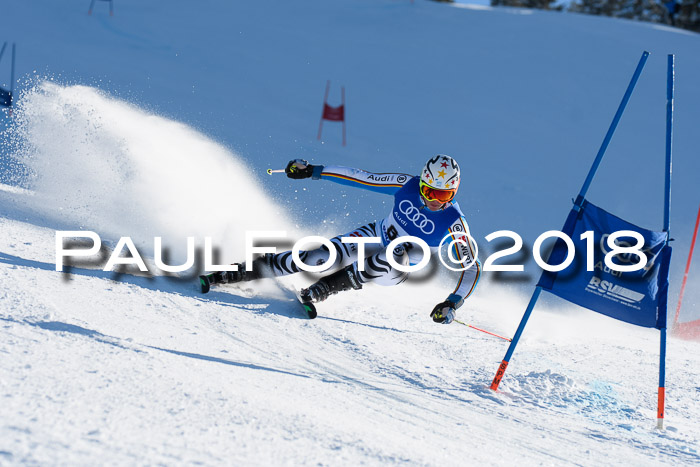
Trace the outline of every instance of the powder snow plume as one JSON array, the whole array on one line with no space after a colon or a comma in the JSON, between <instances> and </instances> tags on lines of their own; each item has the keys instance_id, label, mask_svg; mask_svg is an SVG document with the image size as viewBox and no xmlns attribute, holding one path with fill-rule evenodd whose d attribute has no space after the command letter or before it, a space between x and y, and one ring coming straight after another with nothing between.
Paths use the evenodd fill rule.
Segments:
<instances>
[{"instance_id":1,"label":"powder snow plume","mask_svg":"<svg viewBox=\"0 0 700 467\"><path fill-rule=\"evenodd\" d=\"M62 86L42 81L21 96L10 134L16 157L31 171L28 182L37 195L31 202L34 209L77 228L95 231L111 239L129 235L147 253L152 252L154 236L162 236L164 245L172 247L176 258L183 256L187 236L195 236L199 245L207 235L221 251L222 262L243 259L245 230L289 230L290 223L260 188L256 178L235 154L185 125L150 113L85 86Z\"/></svg>"}]
</instances>

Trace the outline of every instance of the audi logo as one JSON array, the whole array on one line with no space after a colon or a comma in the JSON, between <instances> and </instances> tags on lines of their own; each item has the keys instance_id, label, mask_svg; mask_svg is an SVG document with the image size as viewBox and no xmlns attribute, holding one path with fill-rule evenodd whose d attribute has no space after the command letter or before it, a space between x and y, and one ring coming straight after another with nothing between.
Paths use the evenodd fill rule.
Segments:
<instances>
[{"instance_id":1,"label":"audi logo","mask_svg":"<svg viewBox=\"0 0 700 467\"><path fill-rule=\"evenodd\" d=\"M410 221L425 234L429 235L433 233L436 225L423 214L408 200L403 200L399 205L399 211L406 216L406 218Z\"/></svg>"}]
</instances>

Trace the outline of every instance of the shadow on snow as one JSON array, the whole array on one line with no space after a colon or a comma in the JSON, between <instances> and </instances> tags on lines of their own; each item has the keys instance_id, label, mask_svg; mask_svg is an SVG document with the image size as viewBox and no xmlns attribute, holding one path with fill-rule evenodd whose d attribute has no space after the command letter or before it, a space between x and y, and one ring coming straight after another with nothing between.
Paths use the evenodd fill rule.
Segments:
<instances>
[{"instance_id":1,"label":"shadow on snow","mask_svg":"<svg viewBox=\"0 0 700 467\"><path fill-rule=\"evenodd\" d=\"M143 276L120 272L104 271L100 269L92 269L73 267L66 267L64 272L57 272L54 264L31 260L0 251L0 262L16 266L53 272L61 275L66 282L70 282L73 276L79 276L107 280L139 287L145 289L174 294L207 303L214 303L224 306L246 307L260 305L278 305L276 306L269 306L263 310L256 310L256 312L271 313L294 319L307 319L300 307L296 306L295 299L288 293L288 300L282 299L259 297L246 297L235 294L235 289L230 289L232 293L213 290L205 295L200 293L198 282L192 279L186 279L164 276Z\"/></svg>"}]
</instances>

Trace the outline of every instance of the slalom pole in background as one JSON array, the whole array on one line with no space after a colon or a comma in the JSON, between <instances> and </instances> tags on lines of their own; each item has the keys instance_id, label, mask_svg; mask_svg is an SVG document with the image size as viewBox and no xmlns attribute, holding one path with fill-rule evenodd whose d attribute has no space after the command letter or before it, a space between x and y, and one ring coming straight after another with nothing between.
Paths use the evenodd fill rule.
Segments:
<instances>
[{"instance_id":1,"label":"slalom pole in background","mask_svg":"<svg viewBox=\"0 0 700 467\"><path fill-rule=\"evenodd\" d=\"M16 49L16 43L13 42L12 49L12 56L11 73L10 92L13 92L14 81L15 75L15 71Z\"/></svg>"},{"instance_id":2,"label":"slalom pole in background","mask_svg":"<svg viewBox=\"0 0 700 467\"><path fill-rule=\"evenodd\" d=\"M11 61L10 68L10 86L8 91L0 86L0 106L8 108L8 115L12 115L12 108L14 88L15 74L16 48L16 44L12 43ZM8 44L8 42L5 42L0 50L0 61L1 61Z\"/></svg>"},{"instance_id":3,"label":"slalom pole in background","mask_svg":"<svg viewBox=\"0 0 700 467\"><path fill-rule=\"evenodd\" d=\"M11 105L14 98L14 91L15 71L16 49L16 43L13 42L12 49L12 53L11 74L10 91ZM12 115L12 107L9 108L9 114Z\"/></svg>"},{"instance_id":4,"label":"slalom pole in background","mask_svg":"<svg viewBox=\"0 0 700 467\"><path fill-rule=\"evenodd\" d=\"M317 140L321 140L323 123L324 120L333 121L337 121L342 123L342 139L343 137L342 145L346 146L347 142L346 133L345 104L345 95L344 86L341 86L341 105L337 107L328 106L328 99L330 87L330 80L328 80L324 97L323 109L319 127Z\"/></svg>"},{"instance_id":5,"label":"slalom pole in background","mask_svg":"<svg viewBox=\"0 0 700 467\"><path fill-rule=\"evenodd\" d=\"M650 52L644 51L611 124L590 170L578 196L575 201L575 207L576 211L580 210L583 204L588 189L596 173L621 117L631 96L640 75L649 55ZM495 391L498 389L499 385L526 325L542 290L541 286L536 286L532 296L515 334L491 384L490 388ZM575 222L574 210L567 219L565 225Z\"/></svg>"},{"instance_id":6,"label":"slalom pole in background","mask_svg":"<svg viewBox=\"0 0 700 467\"><path fill-rule=\"evenodd\" d=\"M667 233L666 244L664 248L668 248L670 239L670 215L671 193L672 154L673 121L674 99L674 55L668 55L667 68L667 95L666 128L666 161L665 180L664 225L663 231ZM664 326L660 328L660 358L657 416L657 429L664 429L665 395L665 377L667 326L667 290L659 304L659 314Z\"/></svg>"},{"instance_id":7,"label":"slalom pole in background","mask_svg":"<svg viewBox=\"0 0 700 467\"><path fill-rule=\"evenodd\" d=\"M672 328L674 332L678 332L679 328L679 316L680 312L685 289L688 277L692 259L694 249L700 223L700 207L699 207L691 243L690 249L683 278L674 320L673 326Z\"/></svg>"}]
</instances>

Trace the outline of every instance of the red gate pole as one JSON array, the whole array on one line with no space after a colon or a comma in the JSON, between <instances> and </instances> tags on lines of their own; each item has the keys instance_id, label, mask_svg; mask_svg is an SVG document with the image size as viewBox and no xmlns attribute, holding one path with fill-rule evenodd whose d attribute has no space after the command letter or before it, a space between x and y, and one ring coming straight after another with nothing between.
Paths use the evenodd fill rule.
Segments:
<instances>
[{"instance_id":1,"label":"red gate pole","mask_svg":"<svg viewBox=\"0 0 700 467\"><path fill-rule=\"evenodd\" d=\"M700 206L698 212L698 213L694 230L687 262L683 279L681 287L674 321L672 330L677 331L678 327L678 323L681 306L684 293L690 268L695 244L700 223Z\"/></svg>"},{"instance_id":2,"label":"red gate pole","mask_svg":"<svg viewBox=\"0 0 700 467\"><path fill-rule=\"evenodd\" d=\"M328 80L327 83L326 91L325 92L323 105L321 118L319 126L318 138L316 139L321 140L322 130L322 126L324 118L325 108L326 108L329 91L330 85L330 80Z\"/></svg>"}]
</instances>

